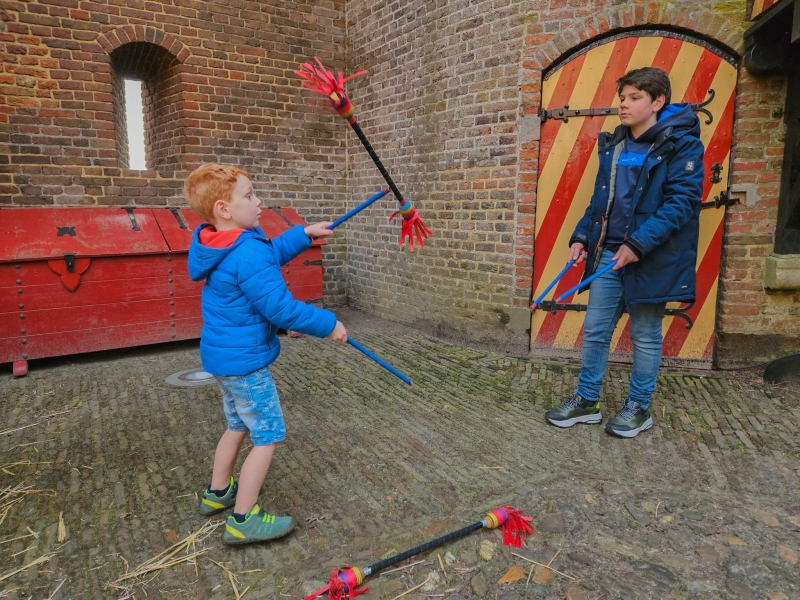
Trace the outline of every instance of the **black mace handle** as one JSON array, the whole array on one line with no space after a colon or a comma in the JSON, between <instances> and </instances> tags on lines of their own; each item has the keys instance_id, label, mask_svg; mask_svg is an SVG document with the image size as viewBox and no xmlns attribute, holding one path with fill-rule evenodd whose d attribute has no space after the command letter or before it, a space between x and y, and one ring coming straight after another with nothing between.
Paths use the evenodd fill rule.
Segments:
<instances>
[{"instance_id":1,"label":"black mace handle","mask_svg":"<svg viewBox=\"0 0 800 600\"><path fill-rule=\"evenodd\" d=\"M485 526L484 521L480 521L453 532L452 532L396 555L380 561L364 569L364 575L373 574L390 566L401 562L420 553L424 552L459 538Z\"/></svg>"},{"instance_id":2,"label":"black mace handle","mask_svg":"<svg viewBox=\"0 0 800 600\"><path fill-rule=\"evenodd\" d=\"M366 137L357 121L348 119L353 129L372 159L391 190L401 205L404 201L404 198L388 173Z\"/></svg>"}]
</instances>

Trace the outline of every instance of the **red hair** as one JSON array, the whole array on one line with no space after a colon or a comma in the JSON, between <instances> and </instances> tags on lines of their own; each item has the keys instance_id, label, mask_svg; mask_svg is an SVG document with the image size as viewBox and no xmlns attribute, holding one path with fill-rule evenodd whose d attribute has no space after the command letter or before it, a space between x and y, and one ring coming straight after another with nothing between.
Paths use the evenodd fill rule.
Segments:
<instances>
[{"instance_id":1,"label":"red hair","mask_svg":"<svg viewBox=\"0 0 800 600\"><path fill-rule=\"evenodd\" d=\"M241 168L213 163L208 163L202 165L190 174L185 185L185 195L190 206L201 218L210 223L214 224L214 205L217 200L230 201L232 189L240 175L250 178L249 174Z\"/></svg>"}]
</instances>

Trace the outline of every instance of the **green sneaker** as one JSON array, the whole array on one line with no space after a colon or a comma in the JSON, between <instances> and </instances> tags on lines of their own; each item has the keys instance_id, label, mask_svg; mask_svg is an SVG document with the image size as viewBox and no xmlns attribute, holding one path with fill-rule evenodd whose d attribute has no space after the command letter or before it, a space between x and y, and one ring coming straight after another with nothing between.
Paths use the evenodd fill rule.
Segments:
<instances>
[{"instance_id":1,"label":"green sneaker","mask_svg":"<svg viewBox=\"0 0 800 600\"><path fill-rule=\"evenodd\" d=\"M608 433L627 438L635 437L639 432L647 430L653 427L653 420L649 410L641 408L639 402L633 402L627 399L625 405L617 416L607 422L604 430Z\"/></svg>"},{"instance_id":2,"label":"green sneaker","mask_svg":"<svg viewBox=\"0 0 800 600\"><path fill-rule=\"evenodd\" d=\"M210 487L204 490L200 504L200 512L207 516L215 514L233 506L235 503L238 487L238 485L232 476L229 485L224 496L220 497L210 491Z\"/></svg>"},{"instance_id":3,"label":"green sneaker","mask_svg":"<svg viewBox=\"0 0 800 600\"><path fill-rule=\"evenodd\" d=\"M550 410L545 413L545 417L548 422L558 427L565 428L571 427L577 423L596 424L600 423L602 419L599 402L590 402L585 400L577 393L573 393L567 402L556 408Z\"/></svg>"},{"instance_id":4,"label":"green sneaker","mask_svg":"<svg viewBox=\"0 0 800 600\"><path fill-rule=\"evenodd\" d=\"M257 503L247 514L244 522L240 523L231 515L227 518L224 539L226 543L234 545L251 543L271 540L284 536L294 529L296 525L295 518L288 516L275 516L264 513Z\"/></svg>"}]
</instances>

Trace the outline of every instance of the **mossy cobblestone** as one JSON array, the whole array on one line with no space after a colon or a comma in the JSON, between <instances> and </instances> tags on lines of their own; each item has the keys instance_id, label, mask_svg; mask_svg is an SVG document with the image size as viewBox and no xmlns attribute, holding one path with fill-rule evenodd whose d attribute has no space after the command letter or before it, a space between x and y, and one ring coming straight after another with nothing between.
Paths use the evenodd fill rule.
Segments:
<instances>
[{"instance_id":1,"label":"mossy cobblestone","mask_svg":"<svg viewBox=\"0 0 800 600\"><path fill-rule=\"evenodd\" d=\"M202 543L206 555L238 574L238 590L251 586L245 598L302 598L311 581L325 581L332 569L343 564L366 565L481 518L486 511L503 504L515 505L543 525L517 554L545 564L561 549L552 566L562 573L550 584L496 583L513 563L528 569L533 564L504 550L487 561L477 555L482 540L502 545L495 532L483 531L417 558L427 562L377 578L365 599L392 598L423 581L449 550L456 558L430 592L412 591L405 600L437 594L445 598L563 598L567 596L638 598L728 598L777 594L800 598L796 566L787 561L800 549L800 411L762 390L716 374L662 370L652 409L656 427L631 441L609 437L600 427L579 426L564 431L544 424L541 413L563 401L577 384L577 364L507 356L448 343L415 330L350 311L341 314L352 336L414 379L409 388L349 347L307 337L282 339L283 353L274 367L289 436L279 448L259 501L268 511L296 516L299 530L276 543L240 548L224 546L220 529ZM30 494L0 522L0 576L54 551L52 560L0 581L0 596L10 599L45 598L66 578L55 598L121 598L106 584L189 534L207 521L197 512L197 493L208 483L214 447L224 425L217 386L174 388L163 382L168 374L200 365L196 343L185 343L35 363L27 378L0 377L0 431L35 425L0 436L0 490L19 484L53 492ZM143 586L148 598L230 598L233 592L224 571L203 557L197 563L169 567ZM602 399L604 416L611 417L624 400L629 368L611 365ZM58 519L62 511L67 533L64 543L58 543ZM38 536L1 543L28 534L29 526Z\"/></svg>"}]
</instances>

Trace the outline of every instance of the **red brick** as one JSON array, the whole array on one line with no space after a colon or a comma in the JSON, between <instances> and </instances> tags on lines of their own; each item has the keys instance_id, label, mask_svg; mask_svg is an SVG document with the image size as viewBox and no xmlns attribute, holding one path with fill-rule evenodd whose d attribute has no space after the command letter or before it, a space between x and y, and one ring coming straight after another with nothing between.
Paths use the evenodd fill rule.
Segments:
<instances>
[{"instance_id":1,"label":"red brick","mask_svg":"<svg viewBox=\"0 0 800 600\"><path fill-rule=\"evenodd\" d=\"M91 168L97 183L86 184L92 202L118 204L128 190L146 190L138 201L180 204L181 179L201 160L220 160L249 168L267 200L290 204L323 218L340 215L351 197L372 194L376 169L347 128L322 99L302 88L292 72L298 61L320 55L330 67L368 68L371 76L347 84L363 128L401 189L418 202L423 218L438 225L433 242L401 267L379 265L364 252L384 239L396 239L397 225L380 216L374 241L349 248L338 238L326 249L326 272L341 272L346 256L359 266L352 278L355 301L376 312L386 308L370 300L378 287L412 303L420 298L402 284L403 279L440 273L440 281L422 301L444 300L443 317L464 328L483 320L482 311L509 308L495 302L498 292L463 297L463 308L453 309L447 298L469 278L454 267L441 272L441 262L463 251L474 255L472 271L506 275L499 284L515 306L524 306L529 298L540 150L539 142L517 142L518 116L536 117L541 104L542 70L575 44L612 29L644 24L692 29L705 38L740 44L744 16L731 9L721 13L710 0L674 4L645 0L629 3L563 0L531 2L531 14L520 14L517 2L483 14L480 24L468 25L456 16L471 6L469 0L449 0L446 19L437 20L438 38L435 49L415 18L419 10L437 11L422 0L384 5L366 0L352 0L346 6L360 17L345 26L344 3L263 2L264 12L241 9L236 3L162 2L151 0L107 3L84 0L20 2L19 22L7 22L9 67L0 85L15 87L13 68L41 72L32 95L3 94L0 98L0 156L12 156L2 141L6 132L30 136L48 165L11 163L14 175L27 177L46 168L64 188ZM757 315L725 315L726 306L741 304L742 295L780 321L780 306L758 286L764 253L770 246L777 211L784 125L771 114L786 101L784 77L752 77L742 70L738 91L732 168L733 182L757 185L756 206L731 208L724 240L727 260L746 259L746 265L725 270L728 295L721 295L724 327L765 326ZM116 177L125 161L124 140L112 109L121 92L113 79L108 53L131 41L150 41L178 58L181 81L164 77L158 97L147 94L152 171L130 171L114 185L102 182L102 177ZM52 202L41 195L40 191L2 190L2 203ZM327 280L332 297L344 301L344 283ZM464 43L474 49L475 63L465 63ZM366 239L362 225L353 225L354 239Z\"/></svg>"}]
</instances>

